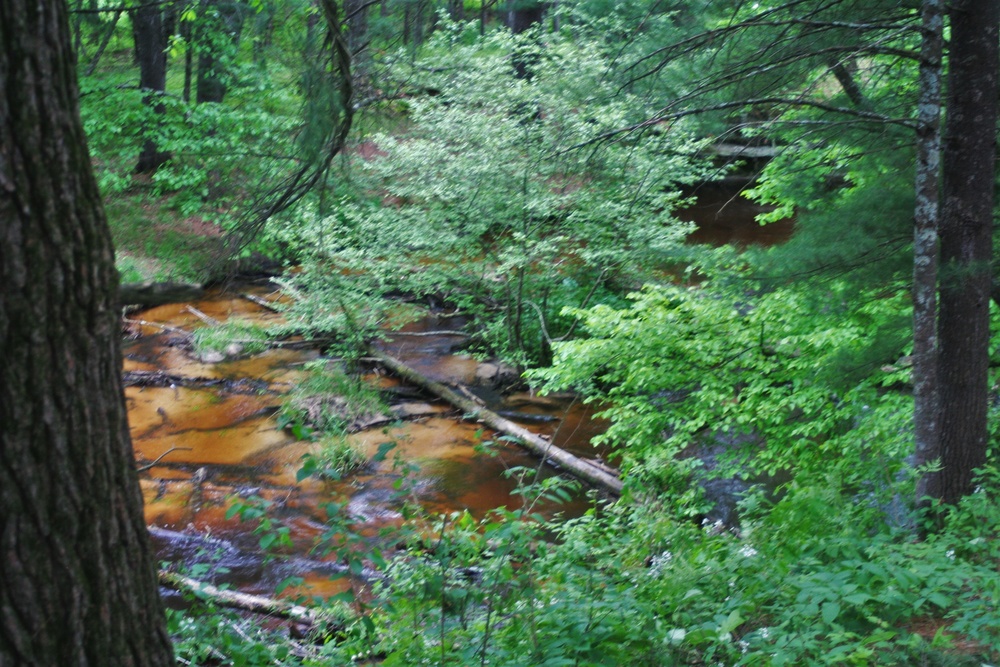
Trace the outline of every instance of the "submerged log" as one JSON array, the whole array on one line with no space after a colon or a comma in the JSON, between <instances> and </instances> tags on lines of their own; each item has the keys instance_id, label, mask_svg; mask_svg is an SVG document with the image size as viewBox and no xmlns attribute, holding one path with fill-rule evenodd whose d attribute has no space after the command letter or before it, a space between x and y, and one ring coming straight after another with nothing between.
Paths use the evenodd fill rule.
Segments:
<instances>
[{"instance_id":1,"label":"submerged log","mask_svg":"<svg viewBox=\"0 0 1000 667\"><path fill-rule=\"evenodd\" d=\"M458 393L445 385L429 379L390 355L374 348L370 348L371 355L387 368L406 380L418 385L472 416L476 419L496 430L516 438L521 445L535 454L581 479L614 495L622 495L622 481L604 467L576 456L556 446L549 441L471 400L462 396Z\"/></svg>"},{"instance_id":2,"label":"submerged log","mask_svg":"<svg viewBox=\"0 0 1000 667\"><path fill-rule=\"evenodd\" d=\"M124 387L178 387L195 388L222 387L231 393L248 394L258 394L269 391L270 387L266 381L249 378L240 378L236 379L189 376L171 374L161 371L130 370L122 372L122 382Z\"/></svg>"}]
</instances>

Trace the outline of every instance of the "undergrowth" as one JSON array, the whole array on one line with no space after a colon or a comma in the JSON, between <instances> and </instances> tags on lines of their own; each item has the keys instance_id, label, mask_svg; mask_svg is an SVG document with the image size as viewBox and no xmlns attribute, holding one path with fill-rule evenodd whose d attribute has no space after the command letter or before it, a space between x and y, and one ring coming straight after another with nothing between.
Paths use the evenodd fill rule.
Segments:
<instances>
[{"instance_id":1,"label":"undergrowth","mask_svg":"<svg viewBox=\"0 0 1000 667\"><path fill-rule=\"evenodd\" d=\"M323 360L306 364L304 378L298 382L285 398L278 416L278 426L290 429L296 438L315 441L314 449L304 456L304 462L298 476L300 480L311 475L333 479L337 479L369 462L360 447L346 436L352 431L375 421L386 420L384 416L388 411L378 391L357 374L350 374L337 363Z\"/></svg>"},{"instance_id":2,"label":"undergrowth","mask_svg":"<svg viewBox=\"0 0 1000 667\"><path fill-rule=\"evenodd\" d=\"M885 526L872 531L871 511L828 489L790 489L779 501L769 502L754 493L747 497L740 531L680 520L653 498L608 504L597 501L583 517L551 522L533 510L531 501L521 510L497 509L479 521L463 511L439 516L412 514L399 536L403 548L385 560L378 554L360 557L379 573L365 599L355 599L355 613L336 634L321 632L296 656L277 658L280 664L348 665L366 655L385 665L770 665L991 665L1000 659L1000 579L997 575L1000 504L995 484L1000 474L992 469L982 473L983 487L948 514L945 530L924 542ZM246 634L244 646L224 645L232 664L252 664L238 653L253 655L264 641L275 652L277 637ZM183 625L172 625L179 646L187 646L207 631L204 623ZM328 539L348 540L350 518L338 506ZM561 487L549 485L538 497L558 501Z\"/></svg>"}]
</instances>

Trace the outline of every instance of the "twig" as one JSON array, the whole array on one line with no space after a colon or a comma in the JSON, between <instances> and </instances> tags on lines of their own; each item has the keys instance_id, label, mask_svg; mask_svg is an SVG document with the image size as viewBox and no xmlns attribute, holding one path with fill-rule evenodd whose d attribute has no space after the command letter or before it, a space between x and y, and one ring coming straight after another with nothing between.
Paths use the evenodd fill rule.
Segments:
<instances>
[{"instance_id":1,"label":"twig","mask_svg":"<svg viewBox=\"0 0 1000 667\"><path fill-rule=\"evenodd\" d=\"M185 330L160 323L152 322L141 319L123 318L123 321L130 324L138 324L142 326L150 326L163 330L189 337L193 334Z\"/></svg>"},{"instance_id":2,"label":"twig","mask_svg":"<svg viewBox=\"0 0 1000 667\"><path fill-rule=\"evenodd\" d=\"M142 472L150 469L153 467L166 456L174 451L192 451L192 448L184 447L172 447L163 453L150 463L144 466L137 468L137 472Z\"/></svg>"},{"instance_id":3,"label":"twig","mask_svg":"<svg viewBox=\"0 0 1000 667\"><path fill-rule=\"evenodd\" d=\"M266 299L249 293L240 293L239 296L256 304L272 312L281 313L281 310Z\"/></svg>"},{"instance_id":4,"label":"twig","mask_svg":"<svg viewBox=\"0 0 1000 667\"><path fill-rule=\"evenodd\" d=\"M206 314L195 307L188 304L185 309L210 326L220 326L220 321Z\"/></svg>"}]
</instances>

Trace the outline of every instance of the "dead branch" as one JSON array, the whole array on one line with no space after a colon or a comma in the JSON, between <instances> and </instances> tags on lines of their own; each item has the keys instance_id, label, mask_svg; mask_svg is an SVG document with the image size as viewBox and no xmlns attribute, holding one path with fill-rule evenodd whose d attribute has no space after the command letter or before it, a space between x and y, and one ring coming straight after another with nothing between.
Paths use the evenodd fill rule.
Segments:
<instances>
[{"instance_id":1,"label":"dead branch","mask_svg":"<svg viewBox=\"0 0 1000 667\"><path fill-rule=\"evenodd\" d=\"M146 465L137 468L137 472L142 472L151 469L165 457L174 451L192 451L192 448L184 447L172 447L164 452L150 463Z\"/></svg>"},{"instance_id":2,"label":"dead branch","mask_svg":"<svg viewBox=\"0 0 1000 667\"><path fill-rule=\"evenodd\" d=\"M176 590L192 594L221 606L243 610L262 615L283 618L307 625L311 628L330 621L313 610L303 606L293 604L282 600L221 589L213 585L183 576L177 573L160 569L157 576L161 585Z\"/></svg>"},{"instance_id":3,"label":"dead branch","mask_svg":"<svg viewBox=\"0 0 1000 667\"><path fill-rule=\"evenodd\" d=\"M209 326L220 326L220 321L208 315L191 305L187 305L186 310L193 314Z\"/></svg>"},{"instance_id":4,"label":"dead branch","mask_svg":"<svg viewBox=\"0 0 1000 667\"><path fill-rule=\"evenodd\" d=\"M521 446L579 478L615 496L621 495L623 486L619 477L592 463L554 445L550 442L515 423L460 395L455 391L444 385L429 379L400 361L377 349L369 348L370 354L386 367L401 377L420 386L467 413L471 418L479 421L498 431L514 437Z\"/></svg>"}]
</instances>

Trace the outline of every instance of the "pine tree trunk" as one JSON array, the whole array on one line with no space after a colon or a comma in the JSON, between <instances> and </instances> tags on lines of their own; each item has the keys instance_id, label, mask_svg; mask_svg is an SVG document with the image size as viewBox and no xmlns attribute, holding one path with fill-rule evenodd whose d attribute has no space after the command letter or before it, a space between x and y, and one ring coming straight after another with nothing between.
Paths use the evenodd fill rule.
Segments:
<instances>
[{"instance_id":1,"label":"pine tree trunk","mask_svg":"<svg viewBox=\"0 0 1000 667\"><path fill-rule=\"evenodd\" d=\"M972 490L973 469L985 463L987 435L989 317L997 109L998 39L1000 5L997 1L961 0L951 3L951 32L947 108L942 157L943 173L940 228L941 252L939 335L939 373L941 404L940 472L928 477L926 493L933 498L952 504Z\"/></svg>"},{"instance_id":2,"label":"pine tree trunk","mask_svg":"<svg viewBox=\"0 0 1000 667\"><path fill-rule=\"evenodd\" d=\"M79 118L74 62L64 0L4 0L0 5L0 277L3 287L0 305L0 511L0 666L167 666L173 664L133 462L120 379L119 327L113 250Z\"/></svg>"}]
</instances>

